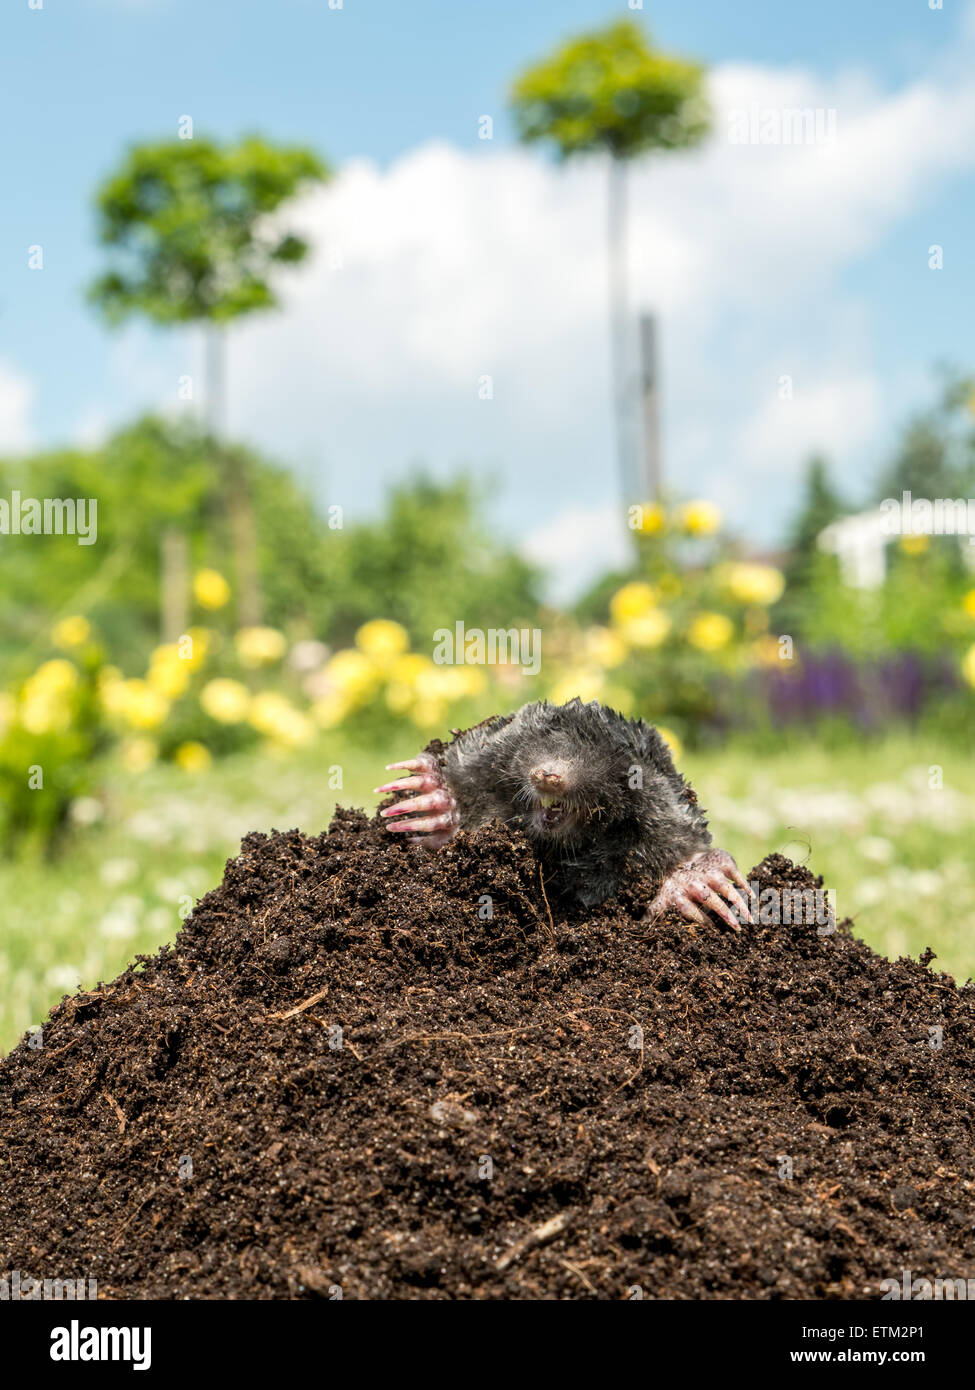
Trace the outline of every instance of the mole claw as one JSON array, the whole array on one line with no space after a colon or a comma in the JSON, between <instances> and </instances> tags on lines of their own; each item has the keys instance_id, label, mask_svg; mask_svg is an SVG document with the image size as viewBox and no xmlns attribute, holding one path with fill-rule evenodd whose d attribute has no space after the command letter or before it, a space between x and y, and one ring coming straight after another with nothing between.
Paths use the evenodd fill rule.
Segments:
<instances>
[{"instance_id":1,"label":"mole claw","mask_svg":"<svg viewBox=\"0 0 975 1390\"><path fill-rule=\"evenodd\" d=\"M725 878L720 872L709 877L708 881L713 888L724 896L738 915L737 919L739 924L743 921L750 921L751 913L746 903L728 878Z\"/></svg>"},{"instance_id":2,"label":"mole claw","mask_svg":"<svg viewBox=\"0 0 975 1390\"><path fill-rule=\"evenodd\" d=\"M424 817L414 820L393 822L387 827L390 831L427 832L447 829L452 824L452 818L448 812L433 816Z\"/></svg>"},{"instance_id":3,"label":"mole claw","mask_svg":"<svg viewBox=\"0 0 975 1390\"><path fill-rule=\"evenodd\" d=\"M736 865L732 872L732 876L737 884L748 893L750 898L754 900L757 896L754 890L745 878Z\"/></svg>"},{"instance_id":4,"label":"mole claw","mask_svg":"<svg viewBox=\"0 0 975 1390\"><path fill-rule=\"evenodd\" d=\"M736 932L740 932L741 928L740 922L731 908L727 906L721 898L716 896L705 904L710 910L720 917Z\"/></svg>"},{"instance_id":5,"label":"mole claw","mask_svg":"<svg viewBox=\"0 0 975 1390\"><path fill-rule=\"evenodd\" d=\"M430 754L421 754L414 758L396 762L386 765L386 770L395 770L404 769L412 771L422 770L430 772L436 768L436 761Z\"/></svg>"},{"instance_id":6,"label":"mole claw","mask_svg":"<svg viewBox=\"0 0 975 1390\"><path fill-rule=\"evenodd\" d=\"M380 814L384 817L388 817L427 811L444 811L452 804L449 795L442 788L418 797L410 797L384 809Z\"/></svg>"},{"instance_id":7,"label":"mole claw","mask_svg":"<svg viewBox=\"0 0 975 1390\"><path fill-rule=\"evenodd\" d=\"M703 914L700 912L693 900L683 894L677 896L673 905L677 906L686 920L702 923L705 921Z\"/></svg>"},{"instance_id":8,"label":"mole claw","mask_svg":"<svg viewBox=\"0 0 975 1390\"><path fill-rule=\"evenodd\" d=\"M386 793L398 791L406 791L424 789L430 785L427 779L419 776L393 780L374 789L375 793Z\"/></svg>"}]
</instances>

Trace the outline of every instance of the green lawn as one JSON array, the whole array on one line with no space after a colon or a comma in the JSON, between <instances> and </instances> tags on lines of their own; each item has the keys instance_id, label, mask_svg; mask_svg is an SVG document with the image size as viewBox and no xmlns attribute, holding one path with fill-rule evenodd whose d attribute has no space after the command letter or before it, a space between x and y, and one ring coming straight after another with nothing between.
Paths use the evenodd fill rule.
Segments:
<instances>
[{"instance_id":1,"label":"green lawn","mask_svg":"<svg viewBox=\"0 0 975 1390\"><path fill-rule=\"evenodd\" d=\"M265 756L233 759L198 778L166 766L137 777L119 772L109 780L104 818L76 836L67 851L54 863L10 862L0 864L0 893L4 920L0 943L0 1050L6 1049L64 993L112 977L134 956L173 938L190 904L221 879L224 862L247 831L297 827L315 834L326 826L334 802L371 806L384 763L411 750L395 747L374 755L336 747L288 761ZM975 818L975 758L950 749L898 740L833 754L816 747L759 757L737 749L685 758L682 765L709 811L716 841L731 851L746 869L773 849L809 864L836 893L838 914L855 918L856 931L879 951L916 955L931 944L942 967L963 980L975 971L975 858L970 851ZM329 768L342 765L343 790L329 790ZM930 767L943 768L943 787L931 788Z\"/></svg>"}]
</instances>

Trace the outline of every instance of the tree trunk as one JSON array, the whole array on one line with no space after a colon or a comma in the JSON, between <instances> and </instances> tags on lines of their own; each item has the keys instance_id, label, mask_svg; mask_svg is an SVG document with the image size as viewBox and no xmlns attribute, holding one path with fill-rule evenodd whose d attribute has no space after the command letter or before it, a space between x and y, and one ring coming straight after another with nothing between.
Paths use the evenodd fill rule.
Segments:
<instances>
[{"instance_id":1,"label":"tree trunk","mask_svg":"<svg viewBox=\"0 0 975 1390\"><path fill-rule=\"evenodd\" d=\"M618 475L624 503L642 500L635 496L637 483L634 456L632 405L632 387L633 379L627 279L626 200L626 167L623 158L610 155L608 175L608 257L612 395Z\"/></svg>"},{"instance_id":2,"label":"tree trunk","mask_svg":"<svg viewBox=\"0 0 975 1390\"><path fill-rule=\"evenodd\" d=\"M256 526L252 498L251 483L246 456L226 449L223 454L225 471L225 484L235 562L237 586L237 618L239 627L257 626L261 623L262 609L259 579Z\"/></svg>"},{"instance_id":3,"label":"tree trunk","mask_svg":"<svg viewBox=\"0 0 975 1390\"><path fill-rule=\"evenodd\" d=\"M257 536L252 497L245 456L223 447L226 421L226 337L224 328L209 323L206 334L206 415L207 429L218 455L223 473L225 499L230 526L236 585L237 622L240 627L259 625L262 609L257 552Z\"/></svg>"},{"instance_id":4,"label":"tree trunk","mask_svg":"<svg viewBox=\"0 0 975 1390\"><path fill-rule=\"evenodd\" d=\"M189 548L186 532L179 527L168 527L162 534L160 546L161 600L161 635L163 641L169 643L177 641L186 631L188 622L189 566Z\"/></svg>"}]
</instances>

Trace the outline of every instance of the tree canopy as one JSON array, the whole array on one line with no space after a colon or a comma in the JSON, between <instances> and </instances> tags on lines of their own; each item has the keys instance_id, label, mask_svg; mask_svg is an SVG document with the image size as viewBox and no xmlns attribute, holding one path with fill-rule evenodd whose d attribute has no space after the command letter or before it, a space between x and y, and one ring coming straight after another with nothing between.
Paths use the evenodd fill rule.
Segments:
<instances>
[{"instance_id":1,"label":"tree canopy","mask_svg":"<svg viewBox=\"0 0 975 1390\"><path fill-rule=\"evenodd\" d=\"M527 69L512 85L511 104L519 136L525 143L552 139L561 158L602 150L624 159L655 149L679 149L699 143L710 129L710 114L704 90L704 68L698 63L665 55L650 45L642 28L634 21L622 20L597 31L566 41L549 58Z\"/></svg>"},{"instance_id":2,"label":"tree canopy","mask_svg":"<svg viewBox=\"0 0 975 1390\"><path fill-rule=\"evenodd\" d=\"M967 497L975 491L975 422L973 418L975 399L975 382L966 377L945 371L939 397L934 406L916 415L908 421L896 452L889 466L879 477L874 491L877 502L889 497L899 497L905 489L915 496L929 499Z\"/></svg>"},{"instance_id":3,"label":"tree canopy","mask_svg":"<svg viewBox=\"0 0 975 1390\"><path fill-rule=\"evenodd\" d=\"M100 189L96 202L100 240L116 253L110 269L92 285L88 295L113 323L135 313L143 313L159 323L206 321L224 323L252 311L273 308L277 300L268 276L275 265L294 265L306 257L308 245L299 235L279 227L271 215L304 185L328 179L330 171L312 151L302 147L277 147L253 135L227 147L202 138L140 145L131 149L121 168Z\"/></svg>"}]
</instances>

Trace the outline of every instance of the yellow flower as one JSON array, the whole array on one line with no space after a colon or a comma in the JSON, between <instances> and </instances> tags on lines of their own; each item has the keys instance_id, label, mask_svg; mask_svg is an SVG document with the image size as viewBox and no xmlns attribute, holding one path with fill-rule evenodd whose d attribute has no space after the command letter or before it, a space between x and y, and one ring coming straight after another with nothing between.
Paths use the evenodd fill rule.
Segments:
<instances>
[{"instance_id":1,"label":"yellow flower","mask_svg":"<svg viewBox=\"0 0 975 1390\"><path fill-rule=\"evenodd\" d=\"M653 609L640 616L636 616L618 624L618 631L623 640L631 646L644 649L658 647L666 638L671 628L671 620L663 610Z\"/></svg>"},{"instance_id":2,"label":"yellow flower","mask_svg":"<svg viewBox=\"0 0 975 1390\"><path fill-rule=\"evenodd\" d=\"M723 615L711 612L705 612L697 615L693 620L688 632L688 640L694 646L703 651L710 652L716 651L726 646L733 636L733 625L729 619Z\"/></svg>"},{"instance_id":3,"label":"yellow flower","mask_svg":"<svg viewBox=\"0 0 975 1390\"><path fill-rule=\"evenodd\" d=\"M399 656L393 663L388 674L391 681L413 687L419 679L433 667L433 663L430 658L421 654L411 652Z\"/></svg>"},{"instance_id":4,"label":"yellow flower","mask_svg":"<svg viewBox=\"0 0 975 1390\"><path fill-rule=\"evenodd\" d=\"M973 645L967 653L962 663L962 672L965 679L971 686L975 687L975 645Z\"/></svg>"},{"instance_id":5,"label":"yellow flower","mask_svg":"<svg viewBox=\"0 0 975 1390\"><path fill-rule=\"evenodd\" d=\"M285 697L273 691L266 691L257 694L252 698L248 715L248 722L261 733L272 734L276 726L283 720L287 719L292 707Z\"/></svg>"},{"instance_id":6,"label":"yellow flower","mask_svg":"<svg viewBox=\"0 0 975 1390\"><path fill-rule=\"evenodd\" d=\"M283 696L269 691L253 696L248 720L253 727L274 741L289 746L298 746L310 742L314 736L314 729L309 719Z\"/></svg>"},{"instance_id":7,"label":"yellow flower","mask_svg":"<svg viewBox=\"0 0 975 1390\"><path fill-rule=\"evenodd\" d=\"M118 711L126 722L132 727L140 729L149 729L157 727L162 724L169 712L169 701L162 693L155 689L146 681L138 679L130 679L122 682L118 697Z\"/></svg>"},{"instance_id":8,"label":"yellow flower","mask_svg":"<svg viewBox=\"0 0 975 1390\"><path fill-rule=\"evenodd\" d=\"M626 658L626 644L618 634L607 627L595 626L586 631L584 642L587 657L600 667L611 668L618 666Z\"/></svg>"},{"instance_id":9,"label":"yellow flower","mask_svg":"<svg viewBox=\"0 0 975 1390\"><path fill-rule=\"evenodd\" d=\"M335 654L326 666L326 674L333 685L351 699L360 699L371 693L378 681L379 675L373 662L363 653L355 649L343 649Z\"/></svg>"},{"instance_id":10,"label":"yellow flower","mask_svg":"<svg viewBox=\"0 0 975 1390\"><path fill-rule=\"evenodd\" d=\"M312 742L315 736L314 725L307 715L297 709L292 708L286 717L281 719L274 731L273 740L290 748L305 746Z\"/></svg>"},{"instance_id":11,"label":"yellow flower","mask_svg":"<svg viewBox=\"0 0 975 1390\"><path fill-rule=\"evenodd\" d=\"M688 502L679 511L680 524L690 535L709 535L715 533L721 526L721 512L712 502L704 500Z\"/></svg>"},{"instance_id":12,"label":"yellow flower","mask_svg":"<svg viewBox=\"0 0 975 1390\"><path fill-rule=\"evenodd\" d=\"M482 693L487 685L487 677L482 668L466 665L455 668L455 684L458 694L458 698L465 696L476 696Z\"/></svg>"},{"instance_id":13,"label":"yellow flower","mask_svg":"<svg viewBox=\"0 0 975 1390\"><path fill-rule=\"evenodd\" d=\"M20 712L20 724L29 733L37 735L53 732L64 732L69 728L71 721L71 707L67 700L59 692L36 692L23 700Z\"/></svg>"},{"instance_id":14,"label":"yellow flower","mask_svg":"<svg viewBox=\"0 0 975 1390\"><path fill-rule=\"evenodd\" d=\"M235 680L224 678L217 678L208 682L201 691L199 696L200 704L206 714L218 722L225 724L233 724L241 722L247 718L251 702L250 693L243 684Z\"/></svg>"},{"instance_id":15,"label":"yellow flower","mask_svg":"<svg viewBox=\"0 0 975 1390\"><path fill-rule=\"evenodd\" d=\"M63 732L70 726L72 715L72 696L78 684L78 672L72 663L62 659L55 659L42 664L24 684L19 717L23 728L29 733L37 735L53 732Z\"/></svg>"},{"instance_id":16,"label":"yellow flower","mask_svg":"<svg viewBox=\"0 0 975 1390\"><path fill-rule=\"evenodd\" d=\"M193 589L196 600L202 607L211 610L216 610L225 606L231 595L230 586L222 574L213 569L202 569L195 574L193 585Z\"/></svg>"},{"instance_id":17,"label":"yellow flower","mask_svg":"<svg viewBox=\"0 0 975 1390\"><path fill-rule=\"evenodd\" d=\"M415 703L411 711L412 722L419 728L441 727L446 716L446 707L442 702L434 700L420 700Z\"/></svg>"},{"instance_id":18,"label":"yellow flower","mask_svg":"<svg viewBox=\"0 0 975 1390\"><path fill-rule=\"evenodd\" d=\"M151 655L149 670L146 678L150 686L168 699L178 698L185 690L189 682L190 674L189 663L182 658L177 643L163 645L155 649Z\"/></svg>"},{"instance_id":19,"label":"yellow flower","mask_svg":"<svg viewBox=\"0 0 975 1390\"><path fill-rule=\"evenodd\" d=\"M440 702L460 699L469 694L476 693L482 688L483 672L475 668L463 666L441 665L431 663L428 669L418 675L414 684L415 693L419 699Z\"/></svg>"},{"instance_id":20,"label":"yellow flower","mask_svg":"<svg viewBox=\"0 0 975 1390\"><path fill-rule=\"evenodd\" d=\"M311 707L311 716L319 727L325 729L333 728L341 723L349 711L349 702L341 692L336 691L326 695L315 701Z\"/></svg>"},{"instance_id":21,"label":"yellow flower","mask_svg":"<svg viewBox=\"0 0 975 1390\"><path fill-rule=\"evenodd\" d=\"M106 666L99 671L97 679L98 694L103 708L109 715L121 715L124 701L124 693L125 681L121 671L116 666Z\"/></svg>"},{"instance_id":22,"label":"yellow flower","mask_svg":"<svg viewBox=\"0 0 975 1390\"><path fill-rule=\"evenodd\" d=\"M238 631L235 636L235 645L238 657L242 665L251 668L274 663L282 658L287 648L287 642L283 633L270 627L248 627Z\"/></svg>"},{"instance_id":23,"label":"yellow flower","mask_svg":"<svg viewBox=\"0 0 975 1390\"><path fill-rule=\"evenodd\" d=\"M631 618L643 616L657 605L658 593L650 584L642 581L634 581L625 585L612 596L609 606L612 619L617 625Z\"/></svg>"},{"instance_id":24,"label":"yellow flower","mask_svg":"<svg viewBox=\"0 0 975 1390\"><path fill-rule=\"evenodd\" d=\"M405 713L415 701L415 695L410 686L402 682L393 681L387 685L384 696L387 707L393 712L399 714Z\"/></svg>"},{"instance_id":25,"label":"yellow flower","mask_svg":"<svg viewBox=\"0 0 975 1390\"><path fill-rule=\"evenodd\" d=\"M962 605L966 613L975 619L975 588L966 593L962 601Z\"/></svg>"},{"instance_id":26,"label":"yellow flower","mask_svg":"<svg viewBox=\"0 0 975 1390\"><path fill-rule=\"evenodd\" d=\"M600 699L605 687L603 672L587 668L582 668L564 674L550 690L548 698L555 704L563 704L577 697L584 703Z\"/></svg>"},{"instance_id":27,"label":"yellow flower","mask_svg":"<svg viewBox=\"0 0 975 1390\"><path fill-rule=\"evenodd\" d=\"M784 654L778 638L772 635L766 634L755 639L748 650L755 664L770 668L789 665L795 660L793 655Z\"/></svg>"},{"instance_id":28,"label":"yellow flower","mask_svg":"<svg viewBox=\"0 0 975 1390\"><path fill-rule=\"evenodd\" d=\"M658 534L665 529L666 519L664 508L658 503L647 502L632 509L633 529L645 535Z\"/></svg>"},{"instance_id":29,"label":"yellow flower","mask_svg":"<svg viewBox=\"0 0 975 1390\"><path fill-rule=\"evenodd\" d=\"M902 536L899 543L902 552L911 556L916 556L924 553L928 550L930 542L929 537L924 534Z\"/></svg>"},{"instance_id":30,"label":"yellow flower","mask_svg":"<svg viewBox=\"0 0 975 1390\"><path fill-rule=\"evenodd\" d=\"M356 647L375 661L383 662L399 656L407 651L409 644L409 637L403 626L393 620L376 619L367 622L358 628L354 638Z\"/></svg>"},{"instance_id":31,"label":"yellow flower","mask_svg":"<svg viewBox=\"0 0 975 1390\"><path fill-rule=\"evenodd\" d=\"M197 741L188 741L179 745L174 754L174 760L179 767L188 772L197 773L206 771L212 765L212 756L209 750L201 743Z\"/></svg>"},{"instance_id":32,"label":"yellow flower","mask_svg":"<svg viewBox=\"0 0 975 1390\"><path fill-rule=\"evenodd\" d=\"M657 731L661 736L668 747L675 761L679 759L683 752L683 746L681 741L677 735L671 730L664 726L656 725Z\"/></svg>"},{"instance_id":33,"label":"yellow flower","mask_svg":"<svg viewBox=\"0 0 975 1390\"><path fill-rule=\"evenodd\" d=\"M25 695L30 691L41 691L65 694L75 691L78 684L78 670L72 663L61 657L44 662L33 674L25 684Z\"/></svg>"},{"instance_id":34,"label":"yellow flower","mask_svg":"<svg viewBox=\"0 0 975 1390\"><path fill-rule=\"evenodd\" d=\"M185 664L188 670L194 672L202 666L211 648L212 638L211 632L205 628L195 626L188 629L187 633L179 639L178 647L180 658Z\"/></svg>"},{"instance_id":35,"label":"yellow flower","mask_svg":"<svg viewBox=\"0 0 975 1390\"><path fill-rule=\"evenodd\" d=\"M738 602L768 606L776 602L782 595L785 585L784 577L780 571L770 566L748 563L732 563L722 568L719 578L728 594Z\"/></svg>"},{"instance_id":36,"label":"yellow flower","mask_svg":"<svg viewBox=\"0 0 975 1390\"><path fill-rule=\"evenodd\" d=\"M78 615L66 617L55 624L51 635L54 645L63 648L70 648L82 645L87 641L91 631L91 625L85 617Z\"/></svg>"},{"instance_id":37,"label":"yellow flower","mask_svg":"<svg viewBox=\"0 0 975 1390\"><path fill-rule=\"evenodd\" d=\"M121 756L123 765L127 771L138 773L146 770L155 761L157 754L157 746L153 740L142 737L134 737L123 740L121 747Z\"/></svg>"}]
</instances>

